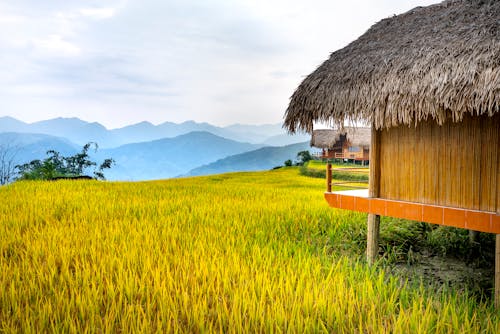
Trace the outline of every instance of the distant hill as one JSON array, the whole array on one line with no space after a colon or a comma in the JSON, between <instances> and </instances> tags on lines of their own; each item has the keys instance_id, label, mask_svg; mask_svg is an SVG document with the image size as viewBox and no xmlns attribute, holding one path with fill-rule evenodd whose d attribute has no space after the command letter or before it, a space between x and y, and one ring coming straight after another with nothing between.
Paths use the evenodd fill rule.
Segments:
<instances>
[{"instance_id":1,"label":"distant hill","mask_svg":"<svg viewBox=\"0 0 500 334\"><path fill-rule=\"evenodd\" d=\"M293 136L291 136L287 134L281 134L270 137L263 142L261 143L267 146L284 146L297 143L309 142L312 135L308 134L297 134Z\"/></svg>"},{"instance_id":2,"label":"distant hill","mask_svg":"<svg viewBox=\"0 0 500 334\"><path fill-rule=\"evenodd\" d=\"M25 123L10 117L0 117L0 132L32 133L43 134L58 137L63 137L76 144L83 145L91 141L95 142L104 147L112 147L119 144L116 138L103 126L97 122L91 123L83 121L77 118L59 118L31 123Z\"/></svg>"},{"instance_id":3,"label":"distant hill","mask_svg":"<svg viewBox=\"0 0 500 334\"><path fill-rule=\"evenodd\" d=\"M46 152L49 150L55 150L64 155L71 155L81 150L81 147L72 143L66 139L58 137L40 134L18 133L5 132L0 134L0 145L4 145L15 152L15 164L21 164L26 163L36 159L43 159L47 157Z\"/></svg>"},{"instance_id":4,"label":"distant hill","mask_svg":"<svg viewBox=\"0 0 500 334\"><path fill-rule=\"evenodd\" d=\"M7 116L5 117L0 117L0 132L29 132L29 124L23 122L11 117Z\"/></svg>"},{"instance_id":5,"label":"distant hill","mask_svg":"<svg viewBox=\"0 0 500 334\"><path fill-rule=\"evenodd\" d=\"M117 129L111 130L109 131L123 144L150 141L166 138L172 138L192 132L201 131L209 132L213 134L230 139L233 139L228 136L224 136L220 128L211 125L207 123L197 123L193 121L189 121L178 124L170 122L166 122L158 125L154 125L149 122L143 122Z\"/></svg>"},{"instance_id":6,"label":"distant hill","mask_svg":"<svg viewBox=\"0 0 500 334\"><path fill-rule=\"evenodd\" d=\"M195 168L184 176L190 176L214 174L237 171L248 171L267 170L277 166L283 165L284 161L289 160L287 159L295 160L298 152L305 150L312 150L308 142L305 142L281 147L265 147L255 150L227 157L206 165Z\"/></svg>"},{"instance_id":7,"label":"distant hill","mask_svg":"<svg viewBox=\"0 0 500 334\"><path fill-rule=\"evenodd\" d=\"M200 123L189 121L178 124L177 123L167 122L157 125L147 122L142 122L116 129L109 130L97 122L91 123L75 118L58 118L32 123L25 123L10 117L0 117L0 132L35 133L46 134L65 138L79 145L83 145L90 141L97 142L101 148L111 148L132 143L152 141L164 138L170 138L196 131L206 131L221 137L236 141L257 144L263 143L274 146L289 144L305 140L300 136L288 136L279 124L257 125L247 125L237 124L224 127L215 126L208 123Z\"/></svg>"},{"instance_id":8,"label":"distant hill","mask_svg":"<svg viewBox=\"0 0 500 334\"><path fill-rule=\"evenodd\" d=\"M116 165L105 174L109 180L142 180L168 178L183 174L198 166L210 163L224 157L253 150L262 146L260 145L238 142L217 136L208 132L192 132L180 136L147 142L123 145L117 148L100 150L94 157L99 161L110 156L116 161Z\"/></svg>"}]
</instances>

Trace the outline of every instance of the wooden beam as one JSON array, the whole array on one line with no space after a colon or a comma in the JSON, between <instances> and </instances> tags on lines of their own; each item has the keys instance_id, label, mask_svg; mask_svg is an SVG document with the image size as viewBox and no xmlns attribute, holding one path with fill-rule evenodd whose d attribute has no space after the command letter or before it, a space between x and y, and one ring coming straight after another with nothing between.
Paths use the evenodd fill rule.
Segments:
<instances>
[{"instance_id":1,"label":"wooden beam","mask_svg":"<svg viewBox=\"0 0 500 334\"><path fill-rule=\"evenodd\" d=\"M372 124L371 133L370 162L369 192L369 197L378 199L380 190L380 131L377 131L374 124ZM380 215L369 214L367 224L367 260L369 264L373 264L375 261L378 254L380 221Z\"/></svg>"},{"instance_id":2,"label":"wooden beam","mask_svg":"<svg viewBox=\"0 0 500 334\"><path fill-rule=\"evenodd\" d=\"M496 234L495 262L495 280L494 284L495 296L494 295L495 307L500 310L500 234ZM497 215L500 216L500 187L497 188L496 209ZM500 182L500 159L497 159L497 182ZM498 136L498 143L500 147L500 136Z\"/></svg>"}]
</instances>

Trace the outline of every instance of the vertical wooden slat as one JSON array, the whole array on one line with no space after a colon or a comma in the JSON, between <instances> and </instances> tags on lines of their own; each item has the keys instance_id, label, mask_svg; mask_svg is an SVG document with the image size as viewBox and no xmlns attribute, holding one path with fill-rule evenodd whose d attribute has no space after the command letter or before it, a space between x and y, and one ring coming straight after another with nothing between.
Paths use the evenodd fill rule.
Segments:
<instances>
[{"instance_id":1,"label":"vertical wooden slat","mask_svg":"<svg viewBox=\"0 0 500 334\"><path fill-rule=\"evenodd\" d=\"M483 136L487 136L488 132L486 128L486 119L474 117L475 118L467 118L467 129L464 140L469 141L466 151L462 156L462 162L469 168L464 168L461 177L464 181L464 185L460 207L465 207L479 210L480 204L481 163L481 144Z\"/></svg>"},{"instance_id":2,"label":"vertical wooden slat","mask_svg":"<svg viewBox=\"0 0 500 334\"><path fill-rule=\"evenodd\" d=\"M500 156L499 158L500 152L500 132L499 134L497 130L497 138L498 144L496 150L496 159L497 171L496 184L494 185L496 189L496 211L500 216ZM500 114L497 114L497 118L496 129L500 129Z\"/></svg>"},{"instance_id":3,"label":"vertical wooden slat","mask_svg":"<svg viewBox=\"0 0 500 334\"><path fill-rule=\"evenodd\" d=\"M430 172L428 181L429 187L431 192L429 196L429 201L426 203L433 204L440 204L438 199L440 194L439 183L440 178L439 175L440 165L443 163L440 159L443 149L442 145L438 145L432 144L438 142L441 135L438 127L433 127L431 136L426 144L425 151L429 150L434 153L432 159L429 163L429 168Z\"/></svg>"},{"instance_id":4,"label":"vertical wooden slat","mask_svg":"<svg viewBox=\"0 0 500 334\"><path fill-rule=\"evenodd\" d=\"M427 148L427 143L432 140L432 127L428 127L418 126L415 130L415 154L411 156L414 160L413 182L412 186L413 188L409 195L410 196L409 201L414 201L415 198L419 198L421 203L429 203L429 199L432 189L431 187L423 187L422 185L431 183L432 181L429 176L430 169L429 163L433 161L433 156L435 149L431 148Z\"/></svg>"},{"instance_id":5,"label":"vertical wooden slat","mask_svg":"<svg viewBox=\"0 0 500 334\"><path fill-rule=\"evenodd\" d=\"M481 153L480 194L480 205L479 209L485 211L490 211L495 212L497 207L496 199L497 195L497 190L500 186L499 180L497 174L497 170L499 155L500 137L499 128L500 130L500 115L495 116L487 119L484 127L484 131L482 137ZM493 144L495 143L499 143L498 145Z\"/></svg>"},{"instance_id":6,"label":"vertical wooden slat","mask_svg":"<svg viewBox=\"0 0 500 334\"><path fill-rule=\"evenodd\" d=\"M432 169L429 164L433 161L435 149L427 148L427 142L432 141L432 127L418 127L417 132L416 154L412 157L415 159L415 166L414 187L416 191L415 195L420 198L422 203L429 203L433 187L429 186L423 187L420 185L427 184L432 184L432 180L430 176L431 170ZM422 158L428 154L428 159Z\"/></svg>"},{"instance_id":7,"label":"vertical wooden slat","mask_svg":"<svg viewBox=\"0 0 500 334\"><path fill-rule=\"evenodd\" d=\"M482 137L484 132L489 133L488 128L487 119L483 118L486 122L481 121L481 119L475 118L474 127L471 133L474 138L473 142L474 146L474 171L471 182L473 187L472 195L471 199L475 210L479 210L481 205L481 179L482 173L481 169L482 157Z\"/></svg>"},{"instance_id":8,"label":"vertical wooden slat","mask_svg":"<svg viewBox=\"0 0 500 334\"><path fill-rule=\"evenodd\" d=\"M380 181L380 172L381 168L380 161L380 140L381 142L380 133L382 131L376 131L374 124L372 124L371 137L370 164L369 192L369 196L373 198L379 197ZM368 214L367 229L367 260L369 264L373 264L378 254L379 235L380 219L380 215Z\"/></svg>"},{"instance_id":9,"label":"vertical wooden slat","mask_svg":"<svg viewBox=\"0 0 500 334\"><path fill-rule=\"evenodd\" d=\"M495 291L495 298L494 296L495 303L495 307L500 310L500 234L497 234L496 237L495 260L495 283L494 287ZM500 135L497 131L497 142L498 144L496 148L497 157L496 160L497 169L496 188L497 189L496 194L496 211L500 216L500 158L498 158L498 152L500 149ZM500 116L497 114L497 122L496 126L500 125ZM495 128L498 129L498 127Z\"/></svg>"},{"instance_id":10,"label":"vertical wooden slat","mask_svg":"<svg viewBox=\"0 0 500 334\"><path fill-rule=\"evenodd\" d=\"M446 204L448 206L456 206L457 199L456 201L457 196L460 192L461 185L459 175L460 175L461 163L460 159L458 159L460 151L457 148L458 146L463 147L461 142L461 138L460 133L456 131L455 123L448 122L451 136L451 140L446 144L450 149L450 154L447 158L447 163L451 168L444 170L446 177L446 182L448 185L448 196Z\"/></svg>"},{"instance_id":11,"label":"vertical wooden slat","mask_svg":"<svg viewBox=\"0 0 500 334\"><path fill-rule=\"evenodd\" d=\"M482 124L483 129L482 134L480 137L481 144L480 147L480 167L479 165L478 196L479 210L484 210L489 206L487 190L488 186L485 182L485 178L492 172L487 169L490 169L491 167L492 158L490 154L488 154L488 149L484 146L492 140L491 131L489 131L489 124Z\"/></svg>"},{"instance_id":12,"label":"vertical wooden slat","mask_svg":"<svg viewBox=\"0 0 500 334\"><path fill-rule=\"evenodd\" d=\"M493 123L491 127L491 131L493 132L494 140L491 142L498 142L498 146L494 147L493 146L491 167L492 175L491 187L489 192L490 206L490 210L494 212L493 208L497 206L497 213L500 209L500 205L495 205L495 199L497 196L495 193L495 189L497 189L498 193L498 199L500 203L500 131L497 129L500 129L500 114L496 114L496 119ZM494 170L494 166L497 165L498 172L495 177Z\"/></svg>"},{"instance_id":13,"label":"vertical wooden slat","mask_svg":"<svg viewBox=\"0 0 500 334\"><path fill-rule=\"evenodd\" d=\"M385 160L386 153L389 148L389 147L386 142L388 138L386 138L388 134L386 130L380 134L380 144L381 146L379 159L379 163L383 165L384 166L386 165ZM379 178L379 195L388 198L387 195L388 181L388 177L385 172L381 170L381 174ZM372 154L372 147L370 147L370 158L371 160ZM370 167L371 169L372 163L370 160ZM373 163L374 166L376 164L374 163Z\"/></svg>"},{"instance_id":14,"label":"vertical wooden slat","mask_svg":"<svg viewBox=\"0 0 500 334\"><path fill-rule=\"evenodd\" d=\"M440 143L440 150L438 160L439 158L439 163L437 177L438 187L436 197L436 204L441 205L445 205L446 201L447 193L446 181L444 172L448 164L447 157L447 152L450 150L447 148L445 143L449 142L448 131L448 127L446 123L441 126L440 131L441 138L442 143Z\"/></svg>"},{"instance_id":15,"label":"vertical wooden slat","mask_svg":"<svg viewBox=\"0 0 500 334\"><path fill-rule=\"evenodd\" d=\"M495 261L495 305L497 309L500 309L500 234L497 234L496 237ZM500 216L500 188L497 183L496 206L496 211ZM497 159L497 182L500 182L500 159ZM500 146L500 134L498 137L498 146Z\"/></svg>"}]
</instances>

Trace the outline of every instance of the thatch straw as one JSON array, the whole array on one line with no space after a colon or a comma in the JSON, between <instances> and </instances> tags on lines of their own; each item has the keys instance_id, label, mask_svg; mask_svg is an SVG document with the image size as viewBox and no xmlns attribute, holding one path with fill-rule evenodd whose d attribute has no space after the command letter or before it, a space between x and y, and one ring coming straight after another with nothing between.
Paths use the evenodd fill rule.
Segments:
<instances>
[{"instance_id":1,"label":"thatch straw","mask_svg":"<svg viewBox=\"0 0 500 334\"><path fill-rule=\"evenodd\" d=\"M311 132L315 121L343 126L345 121L371 123L378 129L387 128L401 124L410 126L427 119L434 119L439 125L449 119L455 122L461 121L465 114L480 115L492 115L500 112L500 0L449 0L436 5L416 8L404 14L385 19L372 26L366 33L343 49L337 51L302 82L293 95L285 115L284 127L293 133L299 130Z\"/></svg>"},{"instance_id":2,"label":"thatch straw","mask_svg":"<svg viewBox=\"0 0 500 334\"><path fill-rule=\"evenodd\" d=\"M335 130L333 129L323 129L313 130L310 145L314 147L328 149L332 149L336 147L341 147L338 142L341 140L341 136L345 136L345 139L349 142L351 146L369 147L371 140L371 129L364 127L345 127L342 129Z\"/></svg>"}]
</instances>

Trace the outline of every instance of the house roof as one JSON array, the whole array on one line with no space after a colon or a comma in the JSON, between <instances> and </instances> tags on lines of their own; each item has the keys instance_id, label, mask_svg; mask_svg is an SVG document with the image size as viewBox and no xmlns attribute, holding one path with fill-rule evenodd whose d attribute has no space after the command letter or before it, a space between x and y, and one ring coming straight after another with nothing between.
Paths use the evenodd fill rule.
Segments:
<instances>
[{"instance_id":1,"label":"house roof","mask_svg":"<svg viewBox=\"0 0 500 334\"><path fill-rule=\"evenodd\" d=\"M337 130L329 129L324 129L314 130L312 134L310 145L314 147L321 148L333 148L339 140L341 135L346 135L346 139L349 141L351 146L357 146L370 147L371 129L366 127L345 127L342 129Z\"/></svg>"},{"instance_id":2,"label":"house roof","mask_svg":"<svg viewBox=\"0 0 500 334\"><path fill-rule=\"evenodd\" d=\"M372 26L367 32L344 48L335 52L300 84L292 96L285 115L284 127L292 133L299 131L312 132L314 121L333 124L342 127L345 121L372 123L376 130L401 125L413 126L420 121L432 119L440 124L449 119L455 122L460 122L465 114L492 116L500 112L500 0L448 0L439 4L415 8L403 14L385 19Z\"/></svg>"}]
</instances>

